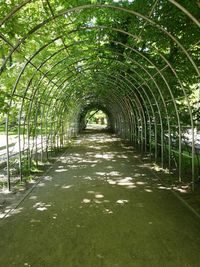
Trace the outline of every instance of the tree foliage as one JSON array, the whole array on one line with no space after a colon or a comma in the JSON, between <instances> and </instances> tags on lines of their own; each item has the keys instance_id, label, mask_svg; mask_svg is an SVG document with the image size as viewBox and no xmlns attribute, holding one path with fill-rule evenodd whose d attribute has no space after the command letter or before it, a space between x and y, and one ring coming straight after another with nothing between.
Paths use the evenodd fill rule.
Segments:
<instances>
[{"instance_id":1,"label":"tree foliage","mask_svg":"<svg viewBox=\"0 0 200 267\"><path fill-rule=\"evenodd\" d=\"M20 110L26 119L30 116L33 123L35 114L41 115L42 103L55 107L49 111L50 119L58 105L62 112L69 110L62 105L78 107L76 103L92 96L100 97L114 90L111 80L118 84L123 77L131 80L132 90L129 85L118 86L121 96L127 95L134 98L133 89L142 86L149 98L155 106L155 96L160 105L163 118L167 118L165 104L171 119L171 124L177 124L177 118L174 104L176 102L182 125L190 125L190 119L188 115L188 103L183 91L185 91L189 100L195 120L199 113L198 93L194 93L198 88L197 72L194 66L199 66L199 28L190 17L167 0L154 1L150 0L106 0L99 1L73 0L68 1L62 0L36 0L27 2L16 0L7 0L0 3L0 16L3 20L8 15L7 20L1 25L0 58L2 66L1 73L1 85L0 104L1 118L9 111L17 121ZM191 14L193 18L198 19L199 13L199 4L197 0L185 1L176 1ZM140 98L142 105L146 105L141 97ZM158 90L158 86L162 92L161 96ZM81 8L82 4L89 7ZM161 102L163 97L165 103ZM12 99L11 108L9 106Z\"/></svg>"}]
</instances>

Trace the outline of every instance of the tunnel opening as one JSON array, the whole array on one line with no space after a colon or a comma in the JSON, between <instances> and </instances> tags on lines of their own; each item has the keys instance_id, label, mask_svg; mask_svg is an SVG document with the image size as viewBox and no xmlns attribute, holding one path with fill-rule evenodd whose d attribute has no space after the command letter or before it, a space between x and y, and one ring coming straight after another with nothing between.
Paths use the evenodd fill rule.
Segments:
<instances>
[{"instance_id":1,"label":"tunnel opening","mask_svg":"<svg viewBox=\"0 0 200 267\"><path fill-rule=\"evenodd\" d=\"M98 130L96 129L102 130L106 130L108 126L108 116L102 111L98 109L94 110L88 111L85 117L85 130L93 130L91 129Z\"/></svg>"},{"instance_id":2,"label":"tunnel opening","mask_svg":"<svg viewBox=\"0 0 200 267\"><path fill-rule=\"evenodd\" d=\"M113 123L113 115L111 110L107 105L107 103L99 100L98 101L91 100L91 102L89 102L81 107L77 118L77 122L79 131L78 132L80 133L84 131L88 131L92 132L99 131L110 132L110 133L114 132Z\"/></svg>"}]
</instances>

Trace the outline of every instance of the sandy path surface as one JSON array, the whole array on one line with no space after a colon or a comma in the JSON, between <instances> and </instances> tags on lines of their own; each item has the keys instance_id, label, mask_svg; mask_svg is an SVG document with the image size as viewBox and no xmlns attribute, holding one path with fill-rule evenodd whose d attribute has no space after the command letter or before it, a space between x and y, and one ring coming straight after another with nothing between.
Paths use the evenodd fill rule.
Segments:
<instances>
[{"instance_id":1,"label":"sandy path surface","mask_svg":"<svg viewBox=\"0 0 200 267\"><path fill-rule=\"evenodd\" d=\"M116 266L123 267L179 267L200 266L200 222L190 210L172 194L170 190L162 186L150 170L148 165L142 165L136 152L127 144L123 143L117 138L108 134L98 133L81 135L69 149L58 160L51 170L19 206L6 218L0 221L0 266L5 267L15 266L48 267L112 267Z\"/></svg>"}]
</instances>

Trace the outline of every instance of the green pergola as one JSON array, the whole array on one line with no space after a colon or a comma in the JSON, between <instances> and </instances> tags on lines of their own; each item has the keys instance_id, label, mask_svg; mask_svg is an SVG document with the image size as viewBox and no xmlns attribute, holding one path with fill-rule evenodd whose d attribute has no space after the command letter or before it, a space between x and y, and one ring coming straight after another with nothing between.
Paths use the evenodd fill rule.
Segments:
<instances>
[{"instance_id":1,"label":"green pergola","mask_svg":"<svg viewBox=\"0 0 200 267\"><path fill-rule=\"evenodd\" d=\"M103 110L109 118L111 126L114 132L123 138L130 141L141 151L170 172L176 173L180 182L186 176L193 190L200 174L198 141L199 127L199 105L198 101L199 79L199 30L200 24L197 18L199 10L197 1L154 0L148 1L133 0L129 1L84 1L33 0L16 1L1 4L0 38L1 52L1 89L3 122L5 126L7 139L7 183L10 190L12 178L11 166L13 157L19 166L19 179L23 180L23 165L27 164L30 169L33 160L45 160L51 151L63 146L70 137L77 134L80 128L81 121L90 109L95 108ZM18 152L13 155L10 148L10 130L14 123L18 130ZM188 131L190 135L188 142L183 141Z\"/></svg>"}]
</instances>

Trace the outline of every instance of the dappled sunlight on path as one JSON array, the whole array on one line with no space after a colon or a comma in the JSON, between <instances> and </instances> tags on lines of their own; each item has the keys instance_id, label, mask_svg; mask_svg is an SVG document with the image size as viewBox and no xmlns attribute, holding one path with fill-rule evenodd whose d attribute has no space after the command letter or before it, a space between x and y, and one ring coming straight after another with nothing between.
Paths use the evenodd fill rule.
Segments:
<instances>
[{"instance_id":1,"label":"dappled sunlight on path","mask_svg":"<svg viewBox=\"0 0 200 267\"><path fill-rule=\"evenodd\" d=\"M199 222L189 210L171 193L170 188L161 184L158 176L151 171L152 165L148 164L143 165L137 153L130 144L121 142L116 136L98 132L94 134L87 132L79 137L57 161L54 167L47 173L36 187L14 211L9 213L5 219L1 221L0 228L1 233L0 246L1 253L0 260L0 266L26 266L95 267L102 266L109 267L116 266L123 267L164 266L168 267L197 266L200 261L199 249L200 243L199 231L200 227Z\"/></svg>"}]
</instances>

